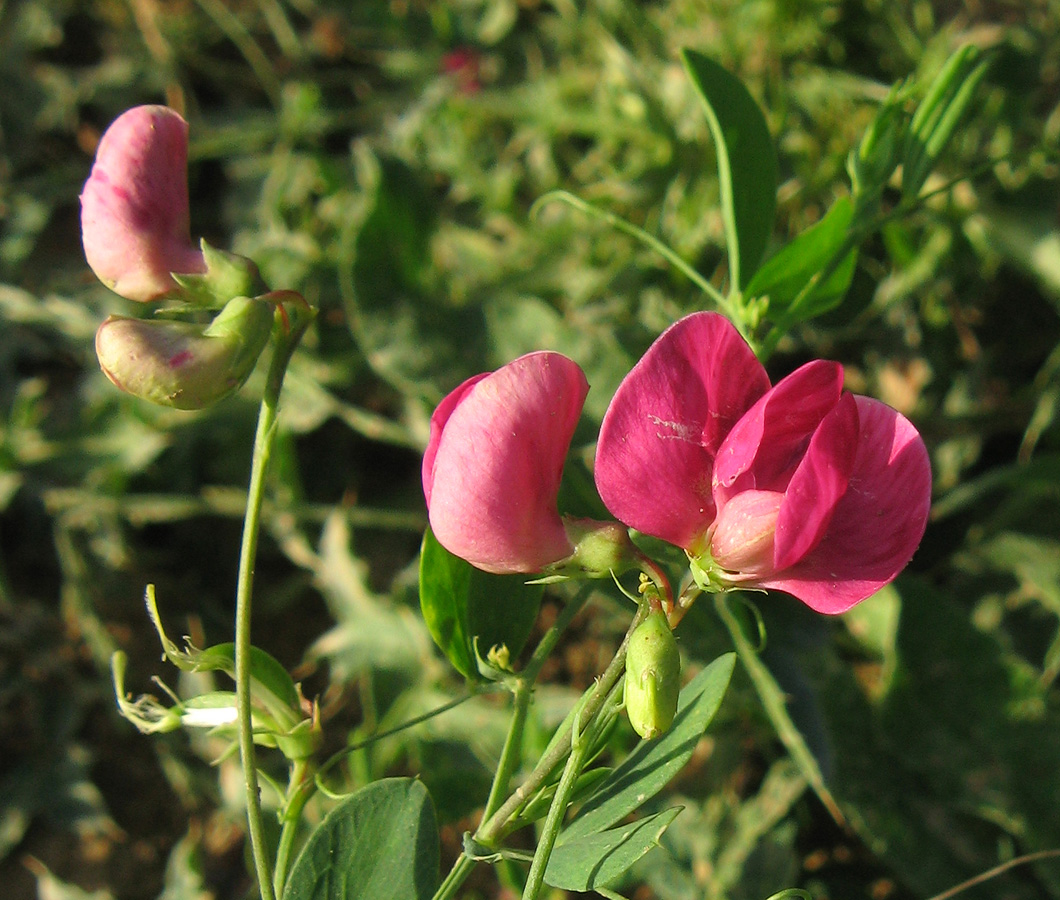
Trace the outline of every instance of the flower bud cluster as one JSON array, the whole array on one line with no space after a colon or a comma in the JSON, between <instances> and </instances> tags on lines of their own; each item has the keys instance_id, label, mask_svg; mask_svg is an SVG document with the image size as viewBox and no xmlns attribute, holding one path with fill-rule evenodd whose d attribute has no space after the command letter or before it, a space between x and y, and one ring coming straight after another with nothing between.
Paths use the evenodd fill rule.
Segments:
<instances>
[{"instance_id":1,"label":"flower bud cluster","mask_svg":"<svg viewBox=\"0 0 1060 900\"><path fill-rule=\"evenodd\" d=\"M135 302L174 300L184 305L178 311L191 319L110 316L99 328L95 346L103 373L120 389L153 402L188 410L209 406L242 386L270 337L276 309L253 261L191 241L187 174L188 126L181 116L165 106L139 106L121 115L102 136L92 170L81 194L82 237L86 258L97 277L115 293ZM211 321L200 321L203 312L221 309Z\"/></svg>"}]
</instances>

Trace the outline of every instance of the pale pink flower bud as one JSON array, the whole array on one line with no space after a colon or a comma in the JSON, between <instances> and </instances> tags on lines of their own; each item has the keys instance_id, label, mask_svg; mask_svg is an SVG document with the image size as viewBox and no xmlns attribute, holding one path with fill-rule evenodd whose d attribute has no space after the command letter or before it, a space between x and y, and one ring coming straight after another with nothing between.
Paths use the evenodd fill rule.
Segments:
<instances>
[{"instance_id":1,"label":"pale pink flower bud","mask_svg":"<svg viewBox=\"0 0 1060 900\"><path fill-rule=\"evenodd\" d=\"M170 273L202 273L205 269L202 253L190 240L187 176L188 125L175 111L163 106L139 106L125 112L107 129L99 144L93 168L81 195L82 238L87 262L101 281L118 294L135 301L151 301L177 288Z\"/></svg>"},{"instance_id":2,"label":"pale pink flower bud","mask_svg":"<svg viewBox=\"0 0 1060 900\"><path fill-rule=\"evenodd\" d=\"M111 316L102 323L96 334L96 351L102 370L115 385L126 392L158 404L183 409L200 409L219 401L239 388L249 376L268 341L273 323L275 306L263 299L234 298L208 326L165 319L150 320Z\"/></svg>"},{"instance_id":3,"label":"pale pink flower bud","mask_svg":"<svg viewBox=\"0 0 1060 900\"><path fill-rule=\"evenodd\" d=\"M496 573L535 573L570 556L575 549L556 507L563 466L588 389L586 376L575 362L556 352L535 352L519 358L496 371L467 380L443 400L432 417L430 438L423 460L423 485L433 532L443 547L483 570Z\"/></svg>"}]
</instances>

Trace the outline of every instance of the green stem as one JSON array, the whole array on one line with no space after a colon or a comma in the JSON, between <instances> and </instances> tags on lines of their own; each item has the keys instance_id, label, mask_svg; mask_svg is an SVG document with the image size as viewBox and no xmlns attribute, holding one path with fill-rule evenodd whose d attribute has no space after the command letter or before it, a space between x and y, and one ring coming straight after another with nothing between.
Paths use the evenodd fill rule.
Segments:
<instances>
[{"instance_id":1,"label":"green stem","mask_svg":"<svg viewBox=\"0 0 1060 900\"><path fill-rule=\"evenodd\" d=\"M515 680L513 714L509 730L482 818L486 820L491 817L507 794L512 776L521 763L522 739L534 686L542 668L569 624L587 601L591 591L590 586L584 586L574 598L563 607L553 624L542 638L520 676Z\"/></svg>"},{"instance_id":2,"label":"green stem","mask_svg":"<svg viewBox=\"0 0 1060 900\"><path fill-rule=\"evenodd\" d=\"M235 672L240 759L244 774L248 829L261 900L275 900L271 870L264 831L254 746L251 707L251 607L254 567L265 489L265 477L275 438L278 403L288 363L302 335L312 319L312 313L295 310L290 331L276 339L260 408L254 445L238 572L235 620Z\"/></svg>"},{"instance_id":3,"label":"green stem","mask_svg":"<svg viewBox=\"0 0 1060 900\"><path fill-rule=\"evenodd\" d=\"M537 900L541 889L546 869L562 824L570 798L583 767L592 743L581 734L573 738L573 729L579 729L580 717L576 716L572 726L572 747L543 826L523 891L523 900Z\"/></svg>"},{"instance_id":4,"label":"green stem","mask_svg":"<svg viewBox=\"0 0 1060 900\"><path fill-rule=\"evenodd\" d=\"M541 758L526 779L490 817L481 824L475 835L475 840L488 846L495 843L502 834L506 825L525 801L542 786L549 775L571 750L571 728L564 733ZM630 635L649 613L645 603L639 607L619 648L605 671L597 681L583 708L581 718L585 722L592 722L603 706L611 690L624 673L625 661Z\"/></svg>"},{"instance_id":5,"label":"green stem","mask_svg":"<svg viewBox=\"0 0 1060 900\"><path fill-rule=\"evenodd\" d=\"M846 820L835 799L825 784L823 775L816 760L799 731L787 712L785 695L745 634L740 622L729 606L726 592L714 593L715 606L720 617L730 634L736 651L758 694L765 710L776 730L777 734L805 778L839 827L847 827Z\"/></svg>"},{"instance_id":6,"label":"green stem","mask_svg":"<svg viewBox=\"0 0 1060 900\"><path fill-rule=\"evenodd\" d=\"M729 299L671 248L649 233L616 215L608 211L599 208L566 191L556 190L545 194L536 201L531 209L531 216L542 206L553 201L561 201L578 210L591 216L601 219L616 229L634 238L650 248L660 255L710 297L719 308L742 330L744 326L742 318L736 313Z\"/></svg>"},{"instance_id":7,"label":"green stem","mask_svg":"<svg viewBox=\"0 0 1060 900\"><path fill-rule=\"evenodd\" d=\"M291 856L303 809L315 790L310 764L304 760L297 760L292 765L290 783L276 856L276 864L273 876L273 884L274 892L277 897L281 897L285 885Z\"/></svg>"},{"instance_id":8,"label":"green stem","mask_svg":"<svg viewBox=\"0 0 1060 900\"><path fill-rule=\"evenodd\" d=\"M452 900L456 895L457 891L477 864L475 860L461 854L434 896L433 900Z\"/></svg>"},{"instance_id":9,"label":"green stem","mask_svg":"<svg viewBox=\"0 0 1060 900\"><path fill-rule=\"evenodd\" d=\"M492 817L508 791L511 779L520 764L524 730L534 686L542 668L569 624L587 601L592 589L586 585L563 608L552 625L541 639L524 669L514 682L514 701L512 718L483 815L483 821ZM461 853L433 900L443 900L452 896L476 865L476 861Z\"/></svg>"}]
</instances>

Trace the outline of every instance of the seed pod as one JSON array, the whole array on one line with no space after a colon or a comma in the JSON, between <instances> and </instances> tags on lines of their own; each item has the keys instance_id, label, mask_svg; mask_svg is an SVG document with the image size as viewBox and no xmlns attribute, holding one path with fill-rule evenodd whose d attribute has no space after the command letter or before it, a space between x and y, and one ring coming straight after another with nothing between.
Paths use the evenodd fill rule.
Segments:
<instances>
[{"instance_id":1,"label":"seed pod","mask_svg":"<svg viewBox=\"0 0 1060 900\"><path fill-rule=\"evenodd\" d=\"M625 706L631 725L640 736L647 739L657 738L669 729L676 713L680 684L680 659L678 647L664 613L656 609L631 635L626 659L625 688Z\"/></svg>"},{"instance_id":2,"label":"seed pod","mask_svg":"<svg viewBox=\"0 0 1060 900\"><path fill-rule=\"evenodd\" d=\"M100 326L96 336L96 351L102 370L115 385L124 391L159 404L184 409L199 409L211 405L239 388L250 374L271 333L275 307L265 300L236 298L207 326L169 320L148 320L111 316Z\"/></svg>"}]
</instances>

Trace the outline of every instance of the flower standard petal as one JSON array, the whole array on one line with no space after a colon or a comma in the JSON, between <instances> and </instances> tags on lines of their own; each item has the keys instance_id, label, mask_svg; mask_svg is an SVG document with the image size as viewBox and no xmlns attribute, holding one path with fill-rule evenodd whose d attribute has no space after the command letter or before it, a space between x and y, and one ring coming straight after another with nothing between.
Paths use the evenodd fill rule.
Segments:
<instances>
[{"instance_id":1,"label":"flower standard petal","mask_svg":"<svg viewBox=\"0 0 1060 900\"><path fill-rule=\"evenodd\" d=\"M451 392L439 403L431 417L429 441L422 462L422 480L426 503L430 507L434 473L434 463L446 423L461 401L474 385L491 374L487 372L469 378Z\"/></svg>"},{"instance_id":2,"label":"flower standard petal","mask_svg":"<svg viewBox=\"0 0 1060 900\"><path fill-rule=\"evenodd\" d=\"M81 195L82 238L87 261L100 280L121 296L138 301L151 301L177 287L169 273L200 273L206 270L201 251L191 243L189 228L189 207L187 183L187 124L177 112L163 106L139 106L125 112L103 133L93 167Z\"/></svg>"},{"instance_id":3,"label":"flower standard petal","mask_svg":"<svg viewBox=\"0 0 1060 900\"><path fill-rule=\"evenodd\" d=\"M720 314L704 312L685 317L665 331L621 383L603 419L596 456L595 479L600 495L610 512L629 526L687 549L703 533L714 519L715 508L711 493L711 474L716 453L729 430L769 387L768 375L734 326Z\"/></svg>"},{"instance_id":4,"label":"flower standard petal","mask_svg":"<svg viewBox=\"0 0 1060 900\"><path fill-rule=\"evenodd\" d=\"M843 371L839 363L817 360L804 365L776 384L733 426L718 453L712 480L714 502L720 506L742 490L784 491L821 421L838 403L842 391Z\"/></svg>"},{"instance_id":5,"label":"flower standard petal","mask_svg":"<svg viewBox=\"0 0 1060 900\"><path fill-rule=\"evenodd\" d=\"M431 525L437 539L447 549L485 571L533 573L570 555L573 549L555 505L562 467L589 387L583 372L574 362L558 353L540 352L526 355L490 374L465 382L441 404L432 421L432 434L424 462L423 479Z\"/></svg>"},{"instance_id":6,"label":"flower standard petal","mask_svg":"<svg viewBox=\"0 0 1060 900\"><path fill-rule=\"evenodd\" d=\"M923 535L930 507L931 477L929 456L918 431L904 416L877 400L856 396L859 425L858 449L846 492L836 506L829 527L815 548L795 565L771 578L759 580L758 586L790 592L812 608L823 613L842 613L890 582L907 565Z\"/></svg>"}]
</instances>

